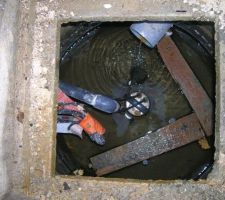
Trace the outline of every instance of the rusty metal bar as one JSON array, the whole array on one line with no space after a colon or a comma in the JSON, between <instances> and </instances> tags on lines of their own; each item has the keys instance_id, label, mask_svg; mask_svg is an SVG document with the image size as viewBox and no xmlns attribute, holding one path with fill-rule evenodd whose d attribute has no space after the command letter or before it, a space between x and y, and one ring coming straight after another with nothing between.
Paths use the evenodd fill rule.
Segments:
<instances>
[{"instance_id":1,"label":"rusty metal bar","mask_svg":"<svg viewBox=\"0 0 225 200\"><path fill-rule=\"evenodd\" d=\"M177 148L204 137L204 132L195 113L194 113L180 119L175 122L164 127L158 130L136 140L115 148L113 149L95 156L90 159L96 172L97 176L101 176L115 171L134 164L144 160L161 154L171 150Z\"/></svg>"},{"instance_id":2,"label":"rusty metal bar","mask_svg":"<svg viewBox=\"0 0 225 200\"><path fill-rule=\"evenodd\" d=\"M213 106L211 100L192 71L187 63L176 46L170 37L165 37L158 43L158 49L161 56L164 62L172 76L175 80L180 86L182 90L189 102L196 114L207 136L211 135L213 131Z\"/></svg>"}]
</instances>

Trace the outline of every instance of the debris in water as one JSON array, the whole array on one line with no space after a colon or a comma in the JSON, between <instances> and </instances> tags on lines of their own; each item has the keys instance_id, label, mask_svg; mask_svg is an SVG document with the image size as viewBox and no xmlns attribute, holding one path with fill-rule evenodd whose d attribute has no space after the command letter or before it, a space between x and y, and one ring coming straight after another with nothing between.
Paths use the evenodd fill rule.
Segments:
<instances>
[{"instance_id":1,"label":"debris in water","mask_svg":"<svg viewBox=\"0 0 225 200\"><path fill-rule=\"evenodd\" d=\"M89 168L93 168L93 167L92 163L89 163L88 166Z\"/></svg>"},{"instance_id":2,"label":"debris in water","mask_svg":"<svg viewBox=\"0 0 225 200\"><path fill-rule=\"evenodd\" d=\"M206 138L201 138L203 139L198 140L198 144L202 147L201 148L205 150L210 149L210 146Z\"/></svg>"},{"instance_id":3,"label":"debris in water","mask_svg":"<svg viewBox=\"0 0 225 200\"><path fill-rule=\"evenodd\" d=\"M82 169L78 169L74 171L73 170L73 174L76 176L83 176L84 174L84 170Z\"/></svg>"}]
</instances>

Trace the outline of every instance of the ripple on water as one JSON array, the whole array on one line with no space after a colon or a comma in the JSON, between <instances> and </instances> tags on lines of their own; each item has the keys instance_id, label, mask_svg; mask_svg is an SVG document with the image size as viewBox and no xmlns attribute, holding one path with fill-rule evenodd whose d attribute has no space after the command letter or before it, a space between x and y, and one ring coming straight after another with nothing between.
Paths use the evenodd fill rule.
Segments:
<instances>
[{"instance_id":1,"label":"ripple on water","mask_svg":"<svg viewBox=\"0 0 225 200\"><path fill-rule=\"evenodd\" d=\"M140 46L140 42L130 33L129 26L121 27L122 26L108 27L106 26L101 28L97 34L80 47L75 48L74 54L71 60L63 65L63 69L60 75L60 79L65 80L70 83L74 84L94 92L112 96L116 98L122 97L127 90L127 82L129 79L131 66L140 65L148 74L149 78L143 85L132 87L132 91L140 90L147 94L150 99L152 107L150 113L143 117L138 118L131 122L124 121L124 117L120 115L117 116L107 115L90 108L87 109L106 127L106 145L101 148L87 140L72 139L70 138L65 140L78 148L72 149L74 155L82 160L83 165L88 166L89 161L88 158L103 151L128 142L138 138L150 130L155 130L167 124L169 119L173 118L177 119L191 112L190 107L185 97L181 93L178 86L174 81L165 67L156 49L150 49L143 45ZM138 52L140 57L137 58ZM121 126L120 122L124 124ZM120 130L120 134L115 134L119 132Z\"/></svg>"}]
</instances>

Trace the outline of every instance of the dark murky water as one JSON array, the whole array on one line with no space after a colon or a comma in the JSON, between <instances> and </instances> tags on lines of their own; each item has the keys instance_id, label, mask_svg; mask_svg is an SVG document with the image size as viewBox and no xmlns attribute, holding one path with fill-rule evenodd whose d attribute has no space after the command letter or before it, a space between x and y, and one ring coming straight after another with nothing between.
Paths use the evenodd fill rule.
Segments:
<instances>
[{"instance_id":1,"label":"dark murky water","mask_svg":"<svg viewBox=\"0 0 225 200\"><path fill-rule=\"evenodd\" d=\"M151 102L151 111L145 116L137 118L131 122L126 119L122 114L117 114L109 115L95 110L89 107L86 107L88 111L102 123L107 130L105 134L106 141L106 145L102 147L98 146L91 142L86 135L81 141L78 137L72 136L58 136L58 144L61 145L61 140L65 142L68 148L71 158L77 164L71 163L73 169L76 166L85 170L85 175L89 175L93 173L88 167L90 157L143 136L149 131L155 130L168 124L170 119L177 119L192 112L191 108L188 102L179 87L174 81L162 61L156 48L151 49L140 43L129 31L129 24L118 23L116 24L104 24L92 37L78 45L73 52L73 57L63 64L60 69L60 79L94 92L111 96L115 98L121 98L128 90L127 83L130 77L130 70L132 66L139 66L146 70L148 77L144 84L132 88L133 91L139 90L147 94ZM197 143L193 143L183 147L156 157L151 159L147 162L134 165L108 175L106 177L140 178L138 179L170 179L183 178L191 174L191 172L206 161L211 159L213 155L213 149L203 151ZM213 66L204 58L198 52L193 41L193 45L189 45L191 38L175 32L173 37L176 43L180 45L183 55L190 61L189 64L195 68L194 71L211 97L213 96L213 81L211 73ZM204 77L210 77L211 84ZM182 37L186 37L186 42L184 42Z\"/></svg>"}]
</instances>

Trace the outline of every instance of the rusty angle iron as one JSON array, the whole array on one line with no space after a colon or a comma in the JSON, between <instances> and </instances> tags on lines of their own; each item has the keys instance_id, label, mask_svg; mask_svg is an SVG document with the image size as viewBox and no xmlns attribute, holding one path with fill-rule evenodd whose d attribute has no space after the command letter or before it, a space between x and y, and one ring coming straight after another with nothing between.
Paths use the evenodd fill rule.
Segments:
<instances>
[{"instance_id":1,"label":"rusty angle iron","mask_svg":"<svg viewBox=\"0 0 225 200\"><path fill-rule=\"evenodd\" d=\"M204 132L195 113L194 113L179 119L175 122L153 132L148 134L145 136L133 141L110 150L95 156L90 159L96 172L97 176L101 176L115 171L142 161L161 154L171 150L177 148L204 137Z\"/></svg>"},{"instance_id":2,"label":"rusty angle iron","mask_svg":"<svg viewBox=\"0 0 225 200\"><path fill-rule=\"evenodd\" d=\"M180 86L184 94L192 107L198 118L202 127L206 134L208 136L212 135L213 129L213 106L211 100L192 71L188 64L185 60L177 47L173 41L170 37L165 37L158 43L158 50L167 68L174 79Z\"/></svg>"}]
</instances>

